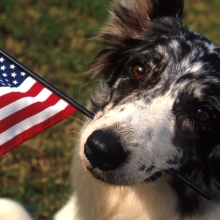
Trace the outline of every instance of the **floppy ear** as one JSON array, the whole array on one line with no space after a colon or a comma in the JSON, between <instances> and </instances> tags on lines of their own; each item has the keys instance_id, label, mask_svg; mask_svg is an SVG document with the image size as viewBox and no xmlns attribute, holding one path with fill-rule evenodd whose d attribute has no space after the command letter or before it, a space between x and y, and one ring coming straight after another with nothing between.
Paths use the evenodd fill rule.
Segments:
<instances>
[{"instance_id":1,"label":"floppy ear","mask_svg":"<svg viewBox=\"0 0 220 220\"><path fill-rule=\"evenodd\" d=\"M103 33L106 33L101 37L107 40L108 36L107 33L113 35L117 38L124 37L130 37L135 38L140 36L144 32L145 32L148 26L151 21L160 17L166 16L171 17L177 17L181 19L183 12L184 0L117 0L113 6L110 19L105 29L103 29Z\"/></svg>"}]
</instances>

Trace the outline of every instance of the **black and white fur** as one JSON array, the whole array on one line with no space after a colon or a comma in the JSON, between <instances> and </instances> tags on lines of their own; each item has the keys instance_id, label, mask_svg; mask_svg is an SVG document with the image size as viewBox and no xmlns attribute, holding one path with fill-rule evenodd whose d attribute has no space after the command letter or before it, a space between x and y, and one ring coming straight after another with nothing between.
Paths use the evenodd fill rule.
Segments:
<instances>
[{"instance_id":1,"label":"black and white fur","mask_svg":"<svg viewBox=\"0 0 220 220\"><path fill-rule=\"evenodd\" d=\"M121 0L114 3L109 21L101 33L101 39L103 43L103 49L89 66L88 71L93 71L102 79L99 89L91 99L90 110L95 113L95 118L82 129L79 146L75 152L75 157L73 175L75 175L75 194L71 199L75 201L73 219L109 220L140 219L140 220L189 219L195 220L202 219L220 219L220 174L219 170L220 158L220 49L207 39L184 26L181 21L183 10L183 0ZM171 167L210 193L214 198L210 201L205 199L168 173Z\"/></svg>"},{"instance_id":2,"label":"black and white fur","mask_svg":"<svg viewBox=\"0 0 220 220\"><path fill-rule=\"evenodd\" d=\"M90 109L95 115L94 119L87 123L82 130L80 135L79 144L74 153L73 174L74 194L66 205L55 216L56 220L160 220L214 220L220 219L220 115L220 49L207 39L199 34L185 27L181 21L183 10L183 0L117 0L113 6L109 21L99 36L103 43L103 48L88 68L88 72L94 72L101 80L100 86L96 93L91 97ZM169 173L171 167L207 191L213 196L213 200L206 200Z\"/></svg>"}]
</instances>

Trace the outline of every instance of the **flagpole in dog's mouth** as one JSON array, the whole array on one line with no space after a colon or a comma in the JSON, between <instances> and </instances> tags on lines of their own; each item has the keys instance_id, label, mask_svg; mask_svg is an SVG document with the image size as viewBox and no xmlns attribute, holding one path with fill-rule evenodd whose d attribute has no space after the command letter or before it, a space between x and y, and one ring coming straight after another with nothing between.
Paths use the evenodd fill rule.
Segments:
<instances>
[{"instance_id":1,"label":"flagpole in dog's mouth","mask_svg":"<svg viewBox=\"0 0 220 220\"><path fill-rule=\"evenodd\" d=\"M189 187L205 198L209 200L213 199L212 198L212 196L207 192L200 187L178 172L172 168L170 168L169 171L172 175L180 180L184 183ZM84 111L84 112L88 111L90 116L89 118L93 119L94 115L94 114L90 112L86 109L83 107L86 111Z\"/></svg>"},{"instance_id":2,"label":"flagpole in dog's mouth","mask_svg":"<svg viewBox=\"0 0 220 220\"><path fill-rule=\"evenodd\" d=\"M197 185L181 174L175 170L171 168L170 170L169 168L169 171L172 175L180 180L184 183L189 187L205 198L209 200L213 199L212 198L212 196L207 192ZM81 108L84 108L84 111L80 111L83 113L84 112L89 112L89 116L87 115L88 117L92 119L94 118L94 114L88 111L88 110L83 107ZM76 107L75 105L74 107Z\"/></svg>"},{"instance_id":3,"label":"flagpole in dog's mouth","mask_svg":"<svg viewBox=\"0 0 220 220\"><path fill-rule=\"evenodd\" d=\"M209 200L213 199L212 198L211 194L207 192L197 185L191 181L187 178L183 176L183 175L172 168L170 168L169 171L173 176L180 180L184 183L189 187L199 194L205 198ZM94 115L93 113L89 112L88 110L83 107L85 111L84 111L81 113L86 112L88 111L89 113L89 116L87 115L89 118L93 119ZM76 107L75 105L74 107Z\"/></svg>"},{"instance_id":4,"label":"flagpole in dog's mouth","mask_svg":"<svg viewBox=\"0 0 220 220\"><path fill-rule=\"evenodd\" d=\"M0 54L1 54L10 60L14 60L13 61L16 65L22 69L23 69L34 79L39 82L51 91L57 95L68 103L82 113L91 119L95 118L94 117L94 114L78 103L60 91L55 87L49 83L32 71L19 62L11 56L4 51L0 49ZM194 190L202 196L207 199L211 201L212 197L209 193L202 189L198 186L185 177L174 169L169 169L170 173L177 178L183 182L192 189Z\"/></svg>"}]
</instances>

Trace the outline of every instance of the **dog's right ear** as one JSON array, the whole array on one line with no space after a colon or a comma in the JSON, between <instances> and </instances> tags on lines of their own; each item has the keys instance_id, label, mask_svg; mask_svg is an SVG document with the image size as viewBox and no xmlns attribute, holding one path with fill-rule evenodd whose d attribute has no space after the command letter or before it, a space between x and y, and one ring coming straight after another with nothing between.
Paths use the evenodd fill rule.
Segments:
<instances>
[{"instance_id":1,"label":"dog's right ear","mask_svg":"<svg viewBox=\"0 0 220 220\"><path fill-rule=\"evenodd\" d=\"M110 19L106 27L103 31L104 35L101 37L107 37L107 33L118 38L122 37L123 38L127 37L136 38L138 37L146 31L151 21L158 18L163 17L176 17L180 20L182 18L184 2L184 0L117 0L113 5L112 11L109 13L111 14Z\"/></svg>"}]
</instances>

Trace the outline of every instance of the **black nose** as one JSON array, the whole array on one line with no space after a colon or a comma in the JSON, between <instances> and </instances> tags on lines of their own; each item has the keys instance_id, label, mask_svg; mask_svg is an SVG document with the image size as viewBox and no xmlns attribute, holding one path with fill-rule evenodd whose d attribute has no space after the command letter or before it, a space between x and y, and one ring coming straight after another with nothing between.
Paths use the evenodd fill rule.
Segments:
<instances>
[{"instance_id":1,"label":"black nose","mask_svg":"<svg viewBox=\"0 0 220 220\"><path fill-rule=\"evenodd\" d=\"M89 136L86 143L84 148L84 152L87 158L90 162L93 167L97 167L101 170L107 171L108 170L113 170L119 167L119 165L123 163L126 159L127 155L118 139L110 132L102 130L96 130Z\"/></svg>"}]
</instances>

